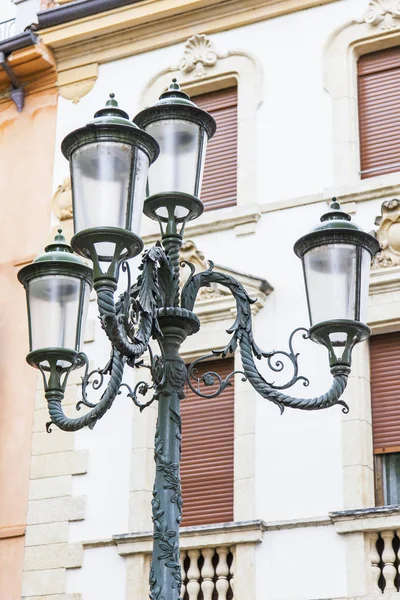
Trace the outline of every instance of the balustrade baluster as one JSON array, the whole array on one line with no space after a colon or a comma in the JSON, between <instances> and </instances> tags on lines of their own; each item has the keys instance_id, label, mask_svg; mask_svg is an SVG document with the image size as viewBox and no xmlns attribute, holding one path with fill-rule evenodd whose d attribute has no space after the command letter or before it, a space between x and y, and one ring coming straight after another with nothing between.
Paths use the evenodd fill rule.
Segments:
<instances>
[{"instance_id":1,"label":"balustrade baluster","mask_svg":"<svg viewBox=\"0 0 400 600\"><path fill-rule=\"evenodd\" d=\"M230 572L231 578L229 583L232 590L233 596L234 594L234 586L235 568L236 552L236 548L231 546L230 551L232 554L232 562L230 568Z\"/></svg>"},{"instance_id":2,"label":"balustrade baluster","mask_svg":"<svg viewBox=\"0 0 400 600\"><path fill-rule=\"evenodd\" d=\"M226 600L227 594L229 587L228 577L229 573L229 569L227 561L227 558L229 550L228 547L218 547L217 551L219 559L216 569L216 573L218 578L216 583L216 587L218 594L218 600Z\"/></svg>"},{"instance_id":3,"label":"balustrade baluster","mask_svg":"<svg viewBox=\"0 0 400 600\"><path fill-rule=\"evenodd\" d=\"M376 545L378 537L376 533L373 533L370 538L370 580L369 591L377 593L379 589L378 585L379 579L381 575L381 571L379 567L380 559L381 561Z\"/></svg>"},{"instance_id":4,"label":"balustrade baluster","mask_svg":"<svg viewBox=\"0 0 400 600\"><path fill-rule=\"evenodd\" d=\"M180 560L181 572L182 582L180 594L180 598L182 598L183 600L186 591L186 587L184 582L186 578L186 574L184 566L184 562L186 558L186 551L182 550L181 549L180 556Z\"/></svg>"},{"instance_id":5,"label":"balustrade baluster","mask_svg":"<svg viewBox=\"0 0 400 600\"><path fill-rule=\"evenodd\" d=\"M188 581L186 589L190 600L197 600L200 589L200 585L199 581L200 575L200 571L198 565L198 560L200 556L200 550L192 549L187 552L188 556L190 560L190 564L189 568L187 572Z\"/></svg>"},{"instance_id":6,"label":"balustrade baluster","mask_svg":"<svg viewBox=\"0 0 400 600\"><path fill-rule=\"evenodd\" d=\"M204 600L212 600L213 590L214 592L214 583L213 579L215 574L214 567L212 563L212 560L215 552L215 548L202 548L202 554L204 561L203 568L202 566L201 574L203 581L201 585L201 589L203 593Z\"/></svg>"},{"instance_id":7,"label":"balustrade baluster","mask_svg":"<svg viewBox=\"0 0 400 600\"><path fill-rule=\"evenodd\" d=\"M384 548L382 554L382 560L384 564L383 569L383 575L385 579L386 584L385 589L385 593L395 592L397 591L394 583L396 575L396 569L394 564L396 557L392 544L393 538L393 531L386 531L381 534L384 544Z\"/></svg>"}]
</instances>

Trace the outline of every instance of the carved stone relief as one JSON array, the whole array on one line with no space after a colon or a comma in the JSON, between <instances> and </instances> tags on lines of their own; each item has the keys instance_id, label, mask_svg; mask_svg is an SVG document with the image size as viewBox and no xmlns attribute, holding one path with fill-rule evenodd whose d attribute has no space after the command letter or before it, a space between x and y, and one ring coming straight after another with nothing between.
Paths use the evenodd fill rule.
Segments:
<instances>
[{"instance_id":1,"label":"carved stone relief","mask_svg":"<svg viewBox=\"0 0 400 600\"><path fill-rule=\"evenodd\" d=\"M363 22L375 26L380 25L380 28L384 30L389 30L398 27L400 23L400 0L370 0L366 11L363 18Z\"/></svg>"},{"instance_id":2,"label":"carved stone relief","mask_svg":"<svg viewBox=\"0 0 400 600\"><path fill-rule=\"evenodd\" d=\"M193 241L189 240L184 242L181 249L181 261L186 261L192 263L196 269L196 273L209 269L209 264L206 260L204 255L196 246ZM199 301L204 300L208 300L219 297L229 295L229 291L223 290L217 287L217 285L212 283L209 288L200 288L199 292L197 297ZM187 265L181 271L181 285L183 286L186 282L190 274L190 270Z\"/></svg>"},{"instance_id":3,"label":"carved stone relief","mask_svg":"<svg viewBox=\"0 0 400 600\"><path fill-rule=\"evenodd\" d=\"M375 224L379 227L375 233L376 237L380 243L382 250L376 256L373 262L373 268L390 267L400 265L400 200L394 199L382 202L381 211L381 216L376 217Z\"/></svg>"},{"instance_id":4,"label":"carved stone relief","mask_svg":"<svg viewBox=\"0 0 400 600\"><path fill-rule=\"evenodd\" d=\"M226 58L226 54L218 54L213 44L207 35L203 34L195 34L187 40L182 57L179 63L179 70L184 73L192 73L195 78L205 77L207 68L215 66L217 59Z\"/></svg>"},{"instance_id":5,"label":"carved stone relief","mask_svg":"<svg viewBox=\"0 0 400 600\"><path fill-rule=\"evenodd\" d=\"M58 186L56 191L53 196L52 201L52 210L55 216L59 218L61 222L72 218L73 214L72 204L72 200L71 183L70 178L65 178L62 184Z\"/></svg>"}]
</instances>

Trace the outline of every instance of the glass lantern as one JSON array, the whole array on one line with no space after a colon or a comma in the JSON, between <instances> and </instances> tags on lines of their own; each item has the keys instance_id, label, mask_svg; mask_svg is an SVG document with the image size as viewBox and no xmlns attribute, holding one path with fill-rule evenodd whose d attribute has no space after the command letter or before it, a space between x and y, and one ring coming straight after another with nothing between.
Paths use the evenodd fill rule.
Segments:
<instances>
[{"instance_id":1,"label":"glass lantern","mask_svg":"<svg viewBox=\"0 0 400 600\"><path fill-rule=\"evenodd\" d=\"M373 236L363 231L356 224L352 223L350 215L342 211L338 202L334 198L329 211L321 217L321 224L317 226L309 233L296 242L293 250L302 259L310 322L310 338L326 345L328 336L332 346L345 346L349 336L356 336L358 342L370 335L369 329L365 324L371 259L379 250L379 243Z\"/></svg>"},{"instance_id":2,"label":"glass lantern","mask_svg":"<svg viewBox=\"0 0 400 600\"><path fill-rule=\"evenodd\" d=\"M173 208L173 215L178 222L198 217L204 209L200 200L202 179L203 175L207 142L216 132L216 123L211 115L198 107L180 87L175 78L169 88L161 95L156 104L143 110L134 118L134 122L157 140L160 147L160 157L149 171L147 193L151 200L146 200L144 213L152 218L160 218L165 221L171 216L171 205Z\"/></svg>"},{"instance_id":3,"label":"glass lantern","mask_svg":"<svg viewBox=\"0 0 400 600\"><path fill-rule=\"evenodd\" d=\"M29 327L30 353L27 359L30 364L36 364L48 361L48 357L57 355L57 365L63 367L67 366L81 350L82 338L85 325L90 293L92 286L92 270L78 257L72 254L72 248L66 244L60 229L53 243L45 248L45 253L34 260L31 264L24 267L18 272L18 278L26 290Z\"/></svg>"},{"instance_id":4,"label":"glass lantern","mask_svg":"<svg viewBox=\"0 0 400 600\"><path fill-rule=\"evenodd\" d=\"M159 149L157 142L148 134L129 121L127 113L120 109L112 93L105 107L96 113L93 120L85 126L72 132L63 140L61 148L64 155L70 162L75 236L71 242L74 249L81 255L93 258L93 246L100 261L112 261L118 242L122 243L125 259L139 254L143 246L139 236L148 168L158 155Z\"/></svg>"}]
</instances>

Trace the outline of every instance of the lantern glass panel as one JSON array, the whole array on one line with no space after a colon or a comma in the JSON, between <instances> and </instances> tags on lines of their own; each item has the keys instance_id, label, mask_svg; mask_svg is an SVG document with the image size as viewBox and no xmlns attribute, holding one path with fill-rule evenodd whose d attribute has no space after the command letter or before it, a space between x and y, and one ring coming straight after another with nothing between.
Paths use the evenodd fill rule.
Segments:
<instances>
[{"instance_id":1,"label":"lantern glass panel","mask_svg":"<svg viewBox=\"0 0 400 600\"><path fill-rule=\"evenodd\" d=\"M363 320L368 290L370 255L368 251L352 244L332 244L317 247L308 251L304 256L304 266L311 325L326 321L347 319L352 320ZM339 344L346 342L346 333L336 333L331 340Z\"/></svg>"},{"instance_id":2,"label":"lantern glass panel","mask_svg":"<svg viewBox=\"0 0 400 600\"><path fill-rule=\"evenodd\" d=\"M79 351L80 347L83 329L85 325L90 291L88 283L79 278L63 275L46 275L29 281L28 298L30 314L31 344L31 351L51 347L64 348ZM80 293L84 285L83 295Z\"/></svg>"},{"instance_id":3,"label":"lantern glass panel","mask_svg":"<svg viewBox=\"0 0 400 600\"><path fill-rule=\"evenodd\" d=\"M183 192L199 197L204 167L207 138L206 131L197 124L187 121L175 119L154 122L146 126L146 131L156 139L160 146L160 156L149 171L148 186L148 194L152 195L164 192Z\"/></svg>"},{"instance_id":4,"label":"lantern glass panel","mask_svg":"<svg viewBox=\"0 0 400 600\"><path fill-rule=\"evenodd\" d=\"M133 225L138 231L140 228L140 218L137 223L132 220L132 211L136 217L142 210L145 192L145 183L147 174L148 160L142 151L136 149L129 144L110 141L101 141L81 146L73 153L71 163L74 205L74 228L76 233L86 229L100 227L115 227L129 230ZM113 256L114 248L114 243L103 242L95 245L99 256ZM137 185L137 193L131 189L132 178ZM131 207L131 199L140 203L140 207ZM139 163L140 169L136 177L135 168L135 163Z\"/></svg>"}]
</instances>

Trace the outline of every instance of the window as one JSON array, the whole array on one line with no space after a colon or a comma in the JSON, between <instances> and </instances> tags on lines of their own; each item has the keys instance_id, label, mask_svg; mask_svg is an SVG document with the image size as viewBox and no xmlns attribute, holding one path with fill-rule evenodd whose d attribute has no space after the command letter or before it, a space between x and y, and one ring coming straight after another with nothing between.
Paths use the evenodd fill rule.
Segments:
<instances>
[{"instance_id":1,"label":"window","mask_svg":"<svg viewBox=\"0 0 400 600\"><path fill-rule=\"evenodd\" d=\"M361 175L362 179L393 172L400 171L400 46L361 56L358 62L358 93Z\"/></svg>"},{"instance_id":2,"label":"window","mask_svg":"<svg viewBox=\"0 0 400 600\"><path fill-rule=\"evenodd\" d=\"M217 122L217 132L208 144L201 195L206 211L236 205L237 193L237 86L193 97L192 99L197 105L211 114Z\"/></svg>"},{"instance_id":3,"label":"window","mask_svg":"<svg viewBox=\"0 0 400 600\"><path fill-rule=\"evenodd\" d=\"M234 387L232 378L232 385L227 387L217 398L205 399L198 396L187 387L186 398L181 402L182 425L182 447L181 470L183 505L183 515L182 526L200 525L233 521L234 445ZM206 372L215 371L223 378L235 370L233 358L204 363L198 370L200 376ZM202 389L209 393L216 389L216 385L206 388L202 384Z\"/></svg>"},{"instance_id":4,"label":"window","mask_svg":"<svg viewBox=\"0 0 400 600\"><path fill-rule=\"evenodd\" d=\"M370 346L371 382L372 411L373 438L375 461L376 498L377 505L391 505L400 503L400 381L398 376L400 365L400 332L370 337Z\"/></svg>"}]
</instances>

